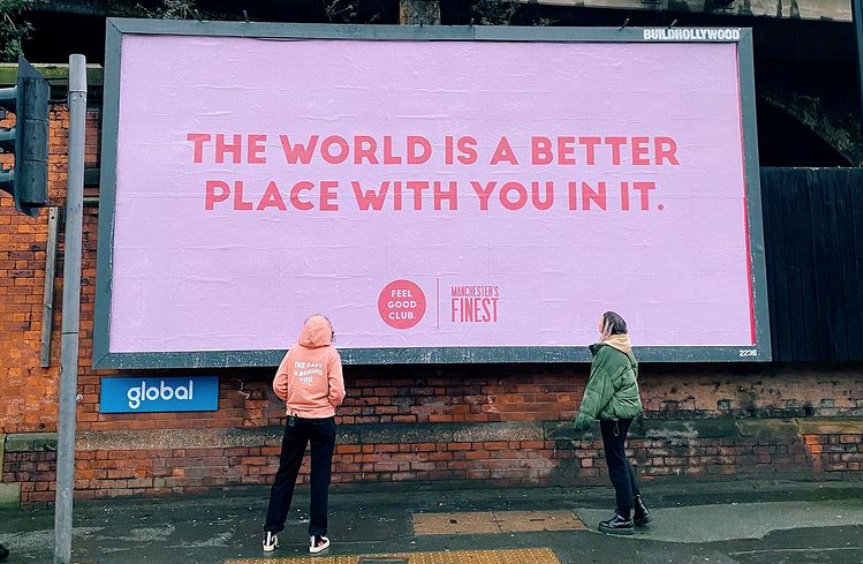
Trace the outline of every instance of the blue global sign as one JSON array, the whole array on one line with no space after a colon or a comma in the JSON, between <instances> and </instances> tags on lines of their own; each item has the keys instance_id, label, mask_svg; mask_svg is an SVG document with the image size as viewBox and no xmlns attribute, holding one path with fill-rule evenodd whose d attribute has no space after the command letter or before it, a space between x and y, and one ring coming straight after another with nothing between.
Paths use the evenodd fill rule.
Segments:
<instances>
[{"instance_id":1,"label":"blue global sign","mask_svg":"<svg viewBox=\"0 0 863 564\"><path fill-rule=\"evenodd\" d=\"M180 377L102 378L100 406L100 413L138 413L163 412L214 411L218 409L218 376L195 376L193 377Z\"/></svg>"}]
</instances>

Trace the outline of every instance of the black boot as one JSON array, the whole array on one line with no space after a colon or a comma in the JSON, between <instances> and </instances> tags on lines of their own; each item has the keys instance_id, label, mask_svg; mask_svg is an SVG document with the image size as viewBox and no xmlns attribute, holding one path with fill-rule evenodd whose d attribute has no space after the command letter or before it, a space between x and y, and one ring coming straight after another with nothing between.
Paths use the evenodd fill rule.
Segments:
<instances>
[{"instance_id":1,"label":"black boot","mask_svg":"<svg viewBox=\"0 0 863 564\"><path fill-rule=\"evenodd\" d=\"M624 515L618 510L611 519L600 522L598 529L601 532L609 534L626 535L630 535L634 534L633 521L630 517Z\"/></svg>"},{"instance_id":2,"label":"black boot","mask_svg":"<svg viewBox=\"0 0 863 564\"><path fill-rule=\"evenodd\" d=\"M0 560L5 560L9 555L9 551L2 545L0 545Z\"/></svg>"},{"instance_id":3,"label":"black boot","mask_svg":"<svg viewBox=\"0 0 863 564\"><path fill-rule=\"evenodd\" d=\"M643 527L648 525L653 520L650 512L644 504L640 494L634 497L634 517L633 522L636 527Z\"/></svg>"}]
</instances>

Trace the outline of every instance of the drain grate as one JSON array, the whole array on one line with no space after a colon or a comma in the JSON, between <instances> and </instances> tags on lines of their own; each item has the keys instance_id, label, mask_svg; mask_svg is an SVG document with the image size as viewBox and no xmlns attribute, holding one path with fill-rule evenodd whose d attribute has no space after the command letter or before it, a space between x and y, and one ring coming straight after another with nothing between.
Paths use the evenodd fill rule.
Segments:
<instances>
[{"instance_id":1,"label":"drain grate","mask_svg":"<svg viewBox=\"0 0 863 564\"><path fill-rule=\"evenodd\" d=\"M371 556L369 557L360 557L357 564L408 564L408 559L399 557L377 557Z\"/></svg>"}]
</instances>

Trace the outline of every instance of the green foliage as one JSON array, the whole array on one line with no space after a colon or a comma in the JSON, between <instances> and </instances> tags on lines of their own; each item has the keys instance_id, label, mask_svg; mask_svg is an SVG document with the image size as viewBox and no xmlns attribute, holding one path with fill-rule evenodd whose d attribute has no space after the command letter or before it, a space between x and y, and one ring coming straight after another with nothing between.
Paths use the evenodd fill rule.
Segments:
<instances>
[{"instance_id":1,"label":"green foliage","mask_svg":"<svg viewBox=\"0 0 863 564\"><path fill-rule=\"evenodd\" d=\"M24 17L24 13L34 5L37 0L0 0L0 62L16 62L19 55L23 54L22 49L22 42L29 36L33 29L32 25Z\"/></svg>"},{"instance_id":2,"label":"green foliage","mask_svg":"<svg viewBox=\"0 0 863 564\"><path fill-rule=\"evenodd\" d=\"M474 22L480 25L510 25L516 17L517 13L521 7L521 3L517 0L474 0L472 6L472 11L476 19Z\"/></svg>"},{"instance_id":3,"label":"green foliage","mask_svg":"<svg viewBox=\"0 0 863 564\"><path fill-rule=\"evenodd\" d=\"M31 8L36 2L36 0L0 0L0 13L15 12L19 13L23 10Z\"/></svg>"},{"instance_id":4,"label":"green foliage","mask_svg":"<svg viewBox=\"0 0 863 564\"><path fill-rule=\"evenodd\" d=\"M355 22L358 14L359 0L321 0L322 7L326 18L329 23L351 23Z\"/></svg>"},{"instance_id":5,"label":"green foliage","mask_svg":"<svg viewBox=\"0 0 863 564\"><path fill-rule=\"evenodd\" d=\"M196 4L198 0L162 0L163 7L153 10L147 12L148 17L159 19L182 20L192 19L196 17L197 13Z\"/></svg>"},{"instance_id":6,"label":"green foliage","mask_svg":"<svg viewBox=\"0 0 863 564\"><path fill-rule=\"evenodd\" d=\"M380 13L368 14L361 15L362 0L319 0L326 22L339 24L358 23L374 23L380 19Z\"/></svg>"},{"instance_id":7,"label":"green foliage","mask_svg":"<svg viewBox=\"0 0 863 564\"><path fill-rule=\"evenodd\" d=\"M560 21L555 19L546 17L539 17L535 19L532 25L539 26L552 26L556 25Z\"/></svg>"}]
</instances>

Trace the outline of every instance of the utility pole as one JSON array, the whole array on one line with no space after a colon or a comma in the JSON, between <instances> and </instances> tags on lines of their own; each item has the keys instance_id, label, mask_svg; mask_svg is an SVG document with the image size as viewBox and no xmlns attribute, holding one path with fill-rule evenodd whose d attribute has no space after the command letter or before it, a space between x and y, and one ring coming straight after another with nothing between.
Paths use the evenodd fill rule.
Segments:
<instances>
[{"instance_id":1,"label":"utility pole","mask_svg":"<svg viewBox=\"0 0 863 564\"><path fill-rule=\"evenodd\" d=\"M62 319L60 386L56 472L55 535L54 564L69 564L71 559L75 453L75 438L79 349L79 328L82 246L84 161L87 94L86 60L83 55L70 55L68 96L69 114L68 182L66 200L64 270Z\"/></svg>"}]
</instances>

